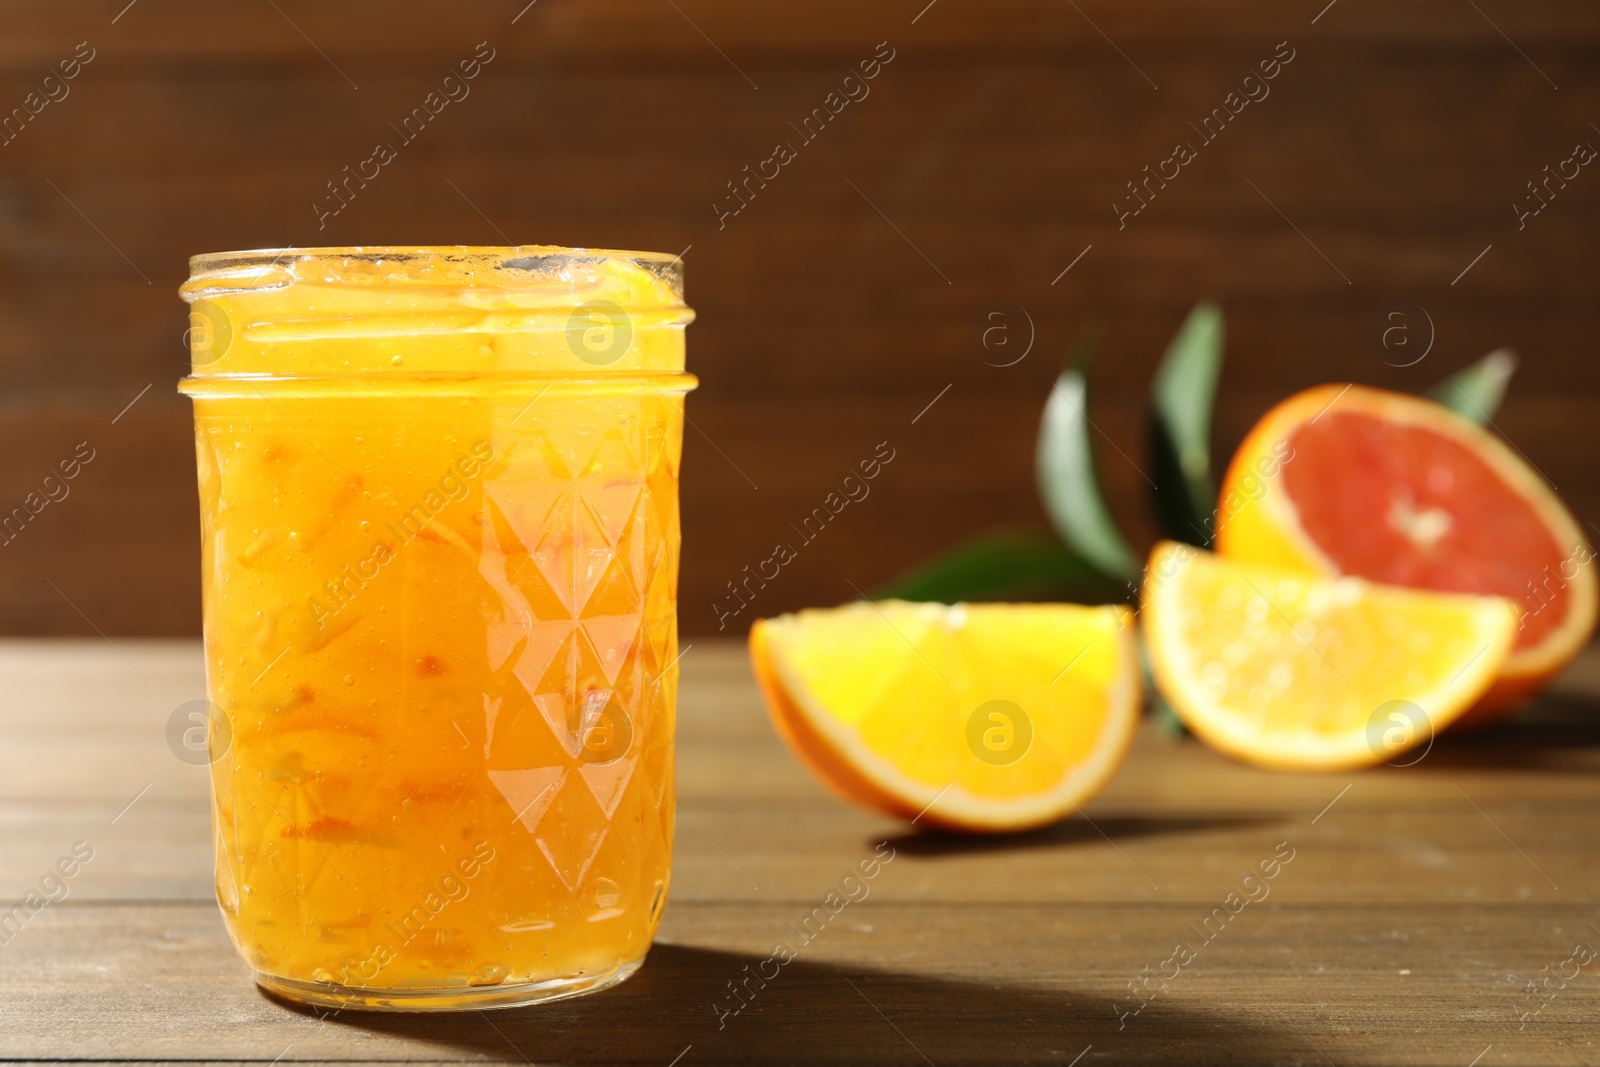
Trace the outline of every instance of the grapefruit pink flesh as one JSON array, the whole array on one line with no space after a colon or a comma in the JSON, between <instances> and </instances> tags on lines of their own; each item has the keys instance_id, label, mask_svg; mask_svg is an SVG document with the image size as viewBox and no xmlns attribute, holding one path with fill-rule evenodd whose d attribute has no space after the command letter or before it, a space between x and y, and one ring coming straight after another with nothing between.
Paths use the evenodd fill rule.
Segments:
<instances>
[{"instance_id":1,"label":"grapefruit pink flesh","mask_svg":"<svg viewBox=\"0 0 1600 1067\"><path fill-rule=\"evenodd\" d=\"M1362 411L1333 410L1292 432L1293 460L1283 467L1284 487L1298 511L1302 530L1341 572L1384 583L1441 591L1509 597L1523 605L1524 617L1515 648L1535 647L1561 624L1570 608L1570 592L1559 576L1572 547L1559 544L1530 501L1481 458L1459 442L1420 425L1396 423Z\"/></svg>"}]
</instances>

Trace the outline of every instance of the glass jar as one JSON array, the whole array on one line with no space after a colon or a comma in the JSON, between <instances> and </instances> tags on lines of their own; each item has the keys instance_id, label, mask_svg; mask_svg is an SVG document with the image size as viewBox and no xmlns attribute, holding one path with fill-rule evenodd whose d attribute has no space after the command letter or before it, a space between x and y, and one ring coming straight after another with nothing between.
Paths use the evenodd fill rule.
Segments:
<instances>
[{"instance_id":1,"label":"glass jar","mask_svg":"<svg viewBox=\"0 0 1600 1067\"><path fill-rule=\"evenodd\" d=\"M685 392L683 327L694 317L683 301L681 260L661 254L553 248L409 247L249 251L196 256L181 295L190 303L192 372L179 386L195 402L218 899L232 938L263 987L296 1000L361 1009L440 1010L520 1005L597 990L623 980L641 965L661 915L670 880L679 526L677 495Z\"/></svg>"}]
</instances>

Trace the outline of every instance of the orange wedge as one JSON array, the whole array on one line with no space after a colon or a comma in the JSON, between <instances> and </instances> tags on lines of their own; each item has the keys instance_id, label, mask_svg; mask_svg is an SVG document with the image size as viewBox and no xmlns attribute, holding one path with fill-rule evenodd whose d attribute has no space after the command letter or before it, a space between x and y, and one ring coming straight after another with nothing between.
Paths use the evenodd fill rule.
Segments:
<instances>
[{"instance_id":1,"label":"orange wedge","mask_svg":"<svg viewBox=\"0 0 1600 1067\"><path fill-rule=\"evenodd\" d=\"M1060 820L1097 792L1118 768L1134 735L1141 699L1139 660L1131 614L1124 608L1068 605L940 605L885 601L811 610L756 622L749 638L754 669L776 728L796 756L833 792L856 805L926 825L980 832L1021 830Z\"/></svg>"},{"instance_id":2,"label":"orange wedge","mask_svg":"<svg viewBox=\"0 0 1600 1067\"><path fill-rule=\"evenodd\" d=\"M1505 598L1429 592L1233 561L1183 545L1163 542L1150 556L1143 592L1144 628L1156 683L1190 731L1214 747L1248 763L1284 769L1331 770L1393 762L1462 715L1493 684L1514 643L1520 614L1514 602Z\"/></svg>"},{"instance_id":3,"label":"orange wedge","mask_svg":"<svg viewBox=\"0 0 1600 1067\"><path fill-rule=\"evenodd\" d=\"M1217 550L1228 557L1429 590L1509 597L1523 603L1517 638L1495 683L1459 724L1490 722L1545 685L1580 652L1594 632L1600 592L1590 547L1574 517L1535 469L1500 438L1432 400L1358 386L1325 385L1288 398L1266 414L1239 447L1223 484L1217 534Z\"/></svg>"}]
</instances>

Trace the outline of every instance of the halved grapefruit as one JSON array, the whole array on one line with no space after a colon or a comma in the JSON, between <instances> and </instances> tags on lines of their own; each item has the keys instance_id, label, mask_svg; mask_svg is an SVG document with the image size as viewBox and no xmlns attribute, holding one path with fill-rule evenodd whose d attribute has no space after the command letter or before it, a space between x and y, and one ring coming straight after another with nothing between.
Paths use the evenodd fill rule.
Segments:
<instances>
[{"instance_id":1,"label":"halved grapefruit","mask_svg":"<svg viewBox=\"0 0 1600 1067\"><path fill-rule=\"evenodd\" d=\"M1523 608L1516 640L1493 686L1459 722L1478 725L1496 718L1545 684L1579 652L1596 627L1597 588L1592 551L1578 524L1539 473L1499 438L1432 400L1354 385L1324 385L1295 395L1270 410L1251 431L1231 462L1220 496L1216 542L1219 553L1237 559L1437 591L1508 597Z\"/></svg>"},{"instance_id":2,"label":"halved grapefruit","mask_svg":"<svg viewBox=\"0 0 1600 1067\"><path fill-rule=\"evenodd\" d=\"M1068 605L952 605L883 601L812 610L757 621L749 636L753 666L776 728L798 759L838 796L855 804L927 826L990 832L1027 829L1060 820L1094 795L1119 767L1132 740L1140 710L1141 680L1135 629L1127 608Z\"/></svg>"}]
</instances>

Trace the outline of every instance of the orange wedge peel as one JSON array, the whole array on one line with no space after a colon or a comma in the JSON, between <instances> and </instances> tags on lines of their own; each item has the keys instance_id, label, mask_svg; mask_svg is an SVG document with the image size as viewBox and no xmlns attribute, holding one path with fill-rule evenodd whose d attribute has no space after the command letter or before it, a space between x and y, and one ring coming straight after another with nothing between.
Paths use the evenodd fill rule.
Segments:
<instances>
[{"instance_id":1,"label":"orange wedge peel","mask_svg":"<svg viewBox=\"0 0 1600 1067\"><path fill-rule=\"evenodd\" d=\"M1394 761L1461 717L1493 685L1513 645L1520 615L1514 602L1504 598L1416 590L1231 560L1170 541L1157 546L1147 566L1143 592L1143 625L1155 681L1185 726L1208 744L1245 762L1278 769L1313 770L1351 769Z\"/></svg>"},{"instance_id":2,"label":"orange wedge peel","mask_svg":"<svg viewBox=\"0 0 1600 1067\"><path fill-rule=\"evenodd\" d=\"M757 621L749 637L753 667L776 729L800 761L835 794L855 805L931 827L979 832L1022 831L1071 815L1109 780L1124 758L1137 726L1141 697L1139 657L1131 613L1124 608L1069 605L946 605L887 601L805 611Z\"/></svg>"}]
</instances>

